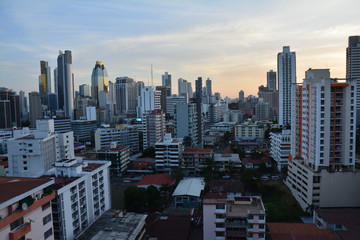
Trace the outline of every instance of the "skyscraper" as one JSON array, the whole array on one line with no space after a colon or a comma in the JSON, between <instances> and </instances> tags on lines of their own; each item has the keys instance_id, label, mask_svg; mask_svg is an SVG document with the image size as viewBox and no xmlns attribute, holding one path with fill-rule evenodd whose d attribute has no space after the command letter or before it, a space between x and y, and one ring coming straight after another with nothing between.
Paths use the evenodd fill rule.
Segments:
<instances>
[{"instance_id":1,"label":"skyscraper","mask_svg":"<svg viewBox=\"0 0 360 240\"><path fill-rule=\"evenodd\" d=\"M276 72L273 71L273 70L269 70L271 71L267 72L267 86L269 90L276 90Z\"/></svg>"},{"instance_id":2,"label":"skyscraper","mask_svg":"<svg viewBox=\"0 0 360 240\"><path fill-rule=\"evenodd\" d=\"M197 120L197 126L198 140L197 144L201 147L202 147L202 79L201 77L197 77L199 78L195 81L196 89L196 102Z\"/></svg>"},{"instance_id":3,"label":"skyscraper","mask_svg":"<svg viewBox=\"0 0 360 240\"><path fill-rule=\"evenodd\" d=\"M167 97L171 96L171 91L170 87L164 86L156 86L156 90L161 92L160 100L161 108L165 114L166 112L167 114Z\"/></svg>"},{"instance_id":4,"label":"skyscraper","mask_svg":"<svg viewBox=\"0 0 360 240\"><path fill-rule=\"evenodd\" d=\"M296 83L296 57L295 52L290 52L290 46L283 46L283 52L279 52L277 57L278 79L279 101L279 125L286 125L291 123L291 86Z\"/></svg>"},{"instance_id":5,"label":"skyscraper","mask_svg":"<svg viewBox=\"0 0 360 240\"><path fill-rule=\"evenodd\" d=\"M57 61L57 69L54 71L55 75L56 87L56 91L58 98L58 107L64 111L65 117L73 118L74 104L74 78L72 70L72 60L71 51L65 49L65 53L59 51L59 55Z\"/></svg>"},{"instance_id":6,"label":"skyscraper","mask_svg":"<svg viewBox=\"0 0 360 240\"><path fill-rule=\"evenodd\" d=\"M41 62L40 60L40 70L41 74L39 77L39 91L41 98L41 103L44 105L48 105L48 94L52 93L51 92L51 71L47 61L42 60Z\"/></svg>"},{"instance_id":7,"label":"skyscraper","mask_svg":"<svg viewBox=\"0 0 360 240\"><path fill-rule=\"evenodd\" d=\"M169 72L165 72L164 76L163 74L162 77L162 86L165 86L170 87L170 93L172 93L171 89L172 85L171 80L171 75L167 73Z\"/></svg>"},{"instance_id":8,"label":"skyscraper","mask_svg":"<svg viewBox=\"0 0 360 240\"><path fill-rule=\"evenodd\" d=\"M356 121L358 125L360 122L360 35L358 36L350 36L348 40L348 47L346 50L346 78L356 81L356 94L357 92L356 101L356 111L357 117Z\"/></svg>"},{"instance_id":9,"label":"skyscraper","mask_svg":"<svg viewBox=\"0 0 360 240\"><path fill-rule=\"evenodd\" d=\"M138 84L132 78L126 77L120 77L116 78L115 88L116 94L116 106L117 114L131 114L135 115L136 113L137 102L138 92Z\"/></svg>"},{"instance_id":10,"label":"skyscraper","mask_svg":"<svg viewBox=\"0 0 360 240\"><path fill-rule=\"evenodd\" d=\"M96 61L95 67L94 68L92 72L91 81L92 81L91 90L91 95L94 101L97 108L101 105L100 102L99 94L101 91L108 92L109 92L109 84L108 75L104 65L102 61Z\"/></svg>"},{"instance_id":11,"label":"skyscraper","mask_svg":"<svg viewBox=\"0 0 360 240\"><path fill-rule=\"evenodd\" d=\"M30 92L29 95L30 117L29 116L30 122L30 127L35 128L36 126L36 120L41 119L42 117L42 106L41 99L42 95L40 93L36 92Z\"/></svg>"},{"instance_id":12,"label":"skyscraper","mask_svg":"<svg viewBox=\"0 0 360 240\"><path fill-rule=\"evenodd\" d=\"M206 83L206 94L207 96L211 96L212 94L212 83L211 79L207 78Z\"/></svg>"},{"instance_id":13,"label":"skyscraper","mask_svg":"<svg viewBox=\"0 0 360 240\"><path fill-rule=\"evenodd\" d=\"M244 102L245 101L245 97L244 92L245 91L241 90L239 92L239 102Z\"/></svg>"}]
</instances>

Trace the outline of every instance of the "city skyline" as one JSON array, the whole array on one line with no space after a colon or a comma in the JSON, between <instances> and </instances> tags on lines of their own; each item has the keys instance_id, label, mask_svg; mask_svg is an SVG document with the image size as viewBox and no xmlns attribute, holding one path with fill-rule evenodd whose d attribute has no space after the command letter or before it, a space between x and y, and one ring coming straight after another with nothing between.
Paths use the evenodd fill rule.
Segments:
<instances>
[{"instance_id":1,"label":"city skyline","mask_svg":"<svg viewBox=\"0 0 360 240\"><path fill-rule=\"evenodd\" d=\"M13 1L1 1L0 6L0 44L2 53L0 57L0 74L7 77L1 80L0 86L28 93L32 91L38 91L39 61L48 61L50 68L55 69L58 50L71 50L73 57L73 69L76 91L81 84L91 84L91 74L95 61L103 61L106 65L110 81L115 82L116 77L128 76L147 85L151 84L151 63L154 69L154 85L161 86L161 76L166 72L172 75L173 89L177 89L177 79L182 78L195 84L195 80L199 77L212 79L213 92L220 92L222 96L237 97L240 90L244 91L246 96L250 94L256 95L258 86L266 84L266 73L277 68L277 54L285 46L290 46L291 50L296 52L297 60L297 82L303 82L307 68L329 68L333 77L345 77L346 69L346 49L349 36L360 34L360 23L356 20L358 1L311 1L294 2L280 1L233 1L223 2L211 1L185 2L173 1L169 2L155 1L116 2L112 1L101 3L94 1L61 2Z\"/></svg>"}]
</instances>

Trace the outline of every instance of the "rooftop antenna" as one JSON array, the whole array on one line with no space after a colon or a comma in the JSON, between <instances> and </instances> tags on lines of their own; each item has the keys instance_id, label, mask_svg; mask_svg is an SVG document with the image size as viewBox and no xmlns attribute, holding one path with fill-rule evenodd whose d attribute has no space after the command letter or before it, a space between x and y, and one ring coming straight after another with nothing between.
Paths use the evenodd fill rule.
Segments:
<instances>
[{"instance_id":1,"label":"rooftop antenna","mask_svg":"<svg viewBox=\"0 0 360 240\"><path fill-rule=\"evenodd\" d=\"M151 63L151 85L153 88L153 66Z\"/></svg>"}]
</instances>

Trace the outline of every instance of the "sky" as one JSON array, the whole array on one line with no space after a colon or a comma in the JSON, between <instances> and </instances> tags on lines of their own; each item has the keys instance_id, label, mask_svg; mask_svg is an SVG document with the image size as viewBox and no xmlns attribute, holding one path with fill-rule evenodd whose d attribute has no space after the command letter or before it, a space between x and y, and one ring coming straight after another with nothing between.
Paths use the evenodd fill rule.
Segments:
<instances>
[{"instance_id":1,"label":"sky","mask_svg":"<svg viewBox=\"0 0 360 240\"><path fill-rule=\"evenodd\" d=\"M192 82L195 90L195 80L202 76L204 85L207 78L212 80L213 92L220 92L222 97L236 98L241 89L248 95L257 95L258 86L266 84L266 72L277 67L277 54L282 51L282 46L290 46L291 51L296 51L297 71L297 82L302 82L305 71L309 68L330 68L332 77L345 77L346 51L348 36L360 34L360 1L356 0L296 0L240 0L214 1L136 0L129 1L53 0L0 0L0 87L6 87L18 91L22 90L26 92L38 91L38 77L40 73L40 60L48 61L52 71L56 66L56 62L59 51L72 50L73 70L75 77L75 91L80 84L91 84L91 73L96 61L103 61L112 82L116 77L127 76L151 86L151 65L153 65L153 85L161 85L161 75L168 71L172 76L172 93L177 95L177 78L183 78Z\"/></svg>"}]
</instances>

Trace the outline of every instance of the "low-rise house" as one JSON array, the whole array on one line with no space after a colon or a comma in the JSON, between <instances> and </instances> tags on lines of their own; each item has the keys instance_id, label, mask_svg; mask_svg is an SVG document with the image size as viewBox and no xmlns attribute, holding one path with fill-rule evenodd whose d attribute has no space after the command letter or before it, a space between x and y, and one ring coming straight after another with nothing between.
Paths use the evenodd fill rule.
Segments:
<instances>
[{"instance_id":1,"label":"low-rise house","mask_svg":"<svg viewBox=\"0 0 360 240\"><path fill-rule=\"evenodd\" d=\"M181 166L187 170L188 172L189 170L189 175L200 175L203 171L204 168L211 162L212 162L214 154L212 149L185 149L182 153L182 159Z\"/></svg>"},{"instance_id":2,"label":"low-rise house","mask_svg":"<svg viewBox=\"0 0 360 240\"><path fill-rule=\"evenodd\" d=\"M175 207L191 207L189 208L199 207L201 204L201 197L205 187L205 183L203 179L204 178L186 178L182 180L181 180L172 195L175 202Z\"/></svg>"},{"instance_id":3,"label":"low-rise house","mask_svg":"<svg viewBox=\"0 0 360 240\"><path fill-rule=\"evenodd\" d=\"M159 189L162 187L160 186L167 185L172 186L175 184L175 180L173 179L171 175L167 174L153 174L151 175L146 175L136 184L138 188L139 187L146 188L152 185L153 186L157 187Z\"/></svg>"},{"instance_id":4,"label":"low-rise house","mask_svg":"<svg viewBox=\"0 0 360 240\"><path fill-rule=\"evenodd\" d=\"M232 172L239 171L241 168L242 164L238 154L214 154L214 165L216 170L220 172Z\"/></svg>"}]
</instances>

